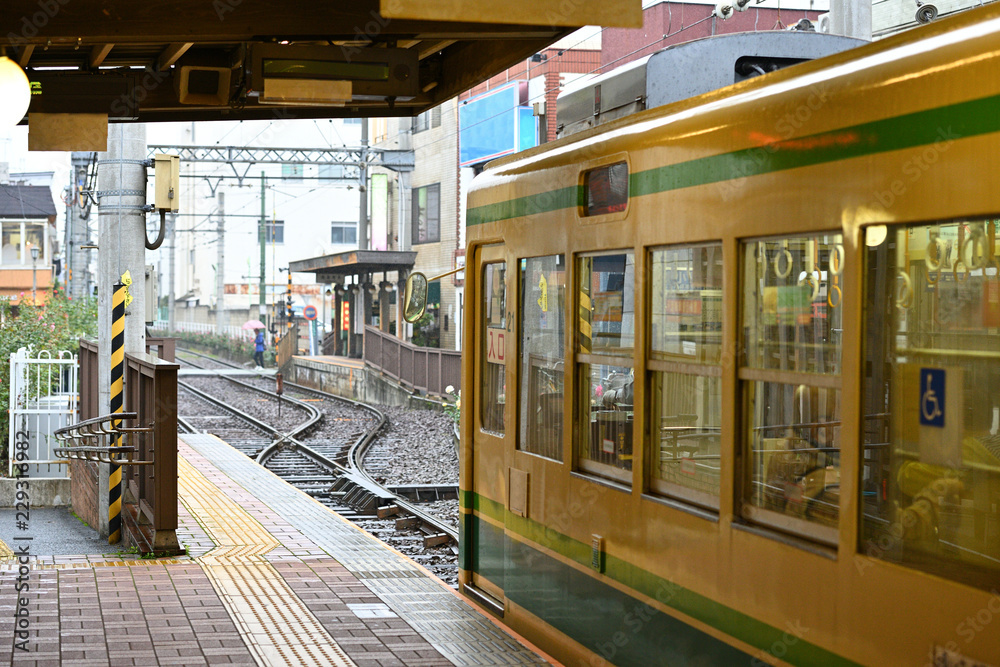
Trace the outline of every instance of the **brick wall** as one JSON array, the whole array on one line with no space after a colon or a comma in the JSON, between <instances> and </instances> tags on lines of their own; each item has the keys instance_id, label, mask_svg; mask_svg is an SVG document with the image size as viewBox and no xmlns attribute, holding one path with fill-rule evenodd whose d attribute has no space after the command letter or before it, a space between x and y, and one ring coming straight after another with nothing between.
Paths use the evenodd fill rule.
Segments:
<instances>
[{"instance_id":1,"label":"brick wall","mask_svg":"<svg viewBox=\"0 0 1000 667\"><path fill-rule=\"evenodd\" d=\"M97 463L74 460L71 464L71 491L73 510L77 516L95 530L99 529L97 497L99 488L98 468Z\"/></svg>"}]
</instances>

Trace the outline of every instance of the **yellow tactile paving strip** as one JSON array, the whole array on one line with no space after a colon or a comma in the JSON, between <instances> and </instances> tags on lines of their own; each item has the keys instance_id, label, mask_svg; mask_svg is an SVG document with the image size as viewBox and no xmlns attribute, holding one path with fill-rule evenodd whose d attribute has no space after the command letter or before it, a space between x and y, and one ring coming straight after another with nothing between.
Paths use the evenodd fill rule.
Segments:
<instances>
[{"instance_id":1,"label":"yellow tactile paving strip","mask_svg":"<svg viewBox=\"0 0 1000 667\"><path fill-rule=\"evenodd\" d=\"M286 584L281 576L262 556L281 545L269 532L182 457L178 461L180 499L218 546L203 556L195 559L203 568L260 665L354 665L305 605Z\"/></svg>"},{"instance_id":2,"label":"yellow tactile paving strip","mask_svg":"<svg viewBox=\"0 0 1000 667\"><path fill-rule=\"evenodd\" d=\"M12 550L4 541L0 540L0 560L9 558L13 558L15 554Z\"/></svg>"}]
</instances>

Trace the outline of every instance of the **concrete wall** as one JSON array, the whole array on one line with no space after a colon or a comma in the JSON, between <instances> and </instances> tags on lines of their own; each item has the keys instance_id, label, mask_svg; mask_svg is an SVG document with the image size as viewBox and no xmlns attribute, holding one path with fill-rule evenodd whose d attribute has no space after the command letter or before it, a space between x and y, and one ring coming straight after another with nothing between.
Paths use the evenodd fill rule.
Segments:
<instances>
[{"instance_id":1,"label":"concrete wall","mask_svg":"<svg viewBox=\"0 0 1000 667\"><path fill-rule=\"evenodd\" d=\"M71 483L69 479L47 479L27 478L20 480L13 478L1 478L0 483L0 507L12 508L16 505L16 481L28 481L29 485L27 489L28 501L31 507L42 507L67 506L71 504Z\"/></svg>"},{"instance_id":2,"label":"concrete wall","mask_svg":"<svg viewBox=\"0 0 1000 667\"><path fill-rule=\"evenodd\" d=\"M378 373L366 368L357 368L313 361L303 357L294 357L290 380L296 383L350 399L379 405L413 407L411 403L412 392L400 387Z\"/></svg>"}]
</instances>

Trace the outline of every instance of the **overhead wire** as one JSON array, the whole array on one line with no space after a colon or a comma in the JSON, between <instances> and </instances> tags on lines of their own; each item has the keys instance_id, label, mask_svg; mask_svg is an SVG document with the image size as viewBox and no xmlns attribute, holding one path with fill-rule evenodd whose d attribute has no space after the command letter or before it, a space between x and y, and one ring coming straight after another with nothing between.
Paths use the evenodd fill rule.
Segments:
<instances>
[{"instance_id":1,"label":"overhead wire","mask_svg":"<svg viewBox=\"0 0 1000 667\"><path fill-rule=\"evenodd\" d=\"M681 27L673 32L669 32L672 25L672 11L668 2L668 7L668 32L655 40L644 45L607 63L603 63L587 72L581 72L581 76L594 75L625 59L666 40L693 28L713 18L712 13L686 26ZM565 47L558 50L557 58L562 57L563 53L570 51L608 30L606 26L594 33L591 33L571 46ZM292 198L282 204L286 206L291 202L313 193L327 186L317 186L303 193L296 195L276 190L271 186L266 186L273 191ZM482 124L499 117L517 108L514 106L503 110L468 126L464 129ZM426 147L453 138L458 135L458 129L443 136L425 143L422 147ZM413 131L412 127L407 129L400 129L393 136L384 138L380 143L386 143L394 139L398 139L408 133L412 135ZM542 99L551 92L560 90L561 86L555 86L543 90L540 94L529 98L528 102ZM251 139L244 144L249 145L272 127L276 119L273 119ZM226 217L234 216L251 205L258 204L260 200L248 202ZM313 119L314 124L330 148L334 147L321 130L316 119ZM534 63L530 62L526 73L530 75L531 71L543 66L542 62ZM195 231L202 223L210 222L210 215L195 225L191 231ZM222 139L232 133L237 128L233 127ZM220 165L212 171L216 172L224 167ZM442 112L452 112L452 110L443 108ZM206 229L205 233L212 233L212 230ZM759 21L759 7L756 16ZM298 207L293 205L292 210ZM755 20L755 32L757 28ZM338 131L338 138L341 138ZM221 140L215 143L220 144Z\"/></svg>"}]
</instances>

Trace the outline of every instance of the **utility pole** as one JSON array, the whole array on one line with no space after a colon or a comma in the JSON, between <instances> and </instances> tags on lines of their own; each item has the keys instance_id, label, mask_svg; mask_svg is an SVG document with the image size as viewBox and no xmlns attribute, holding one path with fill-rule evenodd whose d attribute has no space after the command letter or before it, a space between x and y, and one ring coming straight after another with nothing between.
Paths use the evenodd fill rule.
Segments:
<instances>
[{"instance_id":1,"label":"utility pole","mask_svg":"<svg viewBox=\"0 0 1000 667\"><path fill-rule=\"evenodd\" d=\"M90 242L88 224L83 215L79 187L86 184L87 171L94 155L92 152L72 152L71 163L70 189L66 214L66 252L64 253L66 265L67 293L75 299L89 297L90 272L89 267L89 250L81 247Z\"/></svg>"},{"instance_id":2,"label":"utility pole","mask_svg":"<svg viewBox=\"0 0 1000 667\"><path fill-rule=\"evenodd\" d=\"M108 151L99 155L98 168L98 269L99 401L98 410L100 414L110 414L112 299L115 285L127 270L134 282L129 289L132 300L125 313L124 334L124 352L129 355L145 353L145 291L144 287L146 230L145 226L146 178L145 158L147 149L145 125L138 123L120 123L109 126ZM99 528L102 535L108 535L108 484L109 466L102 463L99 478Z\"/></svg>"},{"instance_id":3,"label":"utility pole","mask_svg":"<svg viewBox=\"0 0 1000 667\"><path fill-rule=\"evenodd\" d=\"M868 0L830 0L830 33L872 41L872 3Z\"/></svg>"},{"instance_id":4,"label":"utility pole","mask_svg":"<svg viewBox=\"0 0 1000 667\"><path fill-rule=\"evenodd\" d=\"M167 231L169 244L168 265L169 278L168 297L168 334L174 333L175 325L175 286L176 282L175 273L175 262L176 240L175 228L176 226L176 213L170 212L167 216L169 226Z\"/></svg>"},{"instance_id":5,"label":"utility pole","mask_svg":"<svg viewBox=\"0 0 1000 667\"><path fill-rule=\"evenodd\" d=\"M218 231L217 268L216 275L217 279L216 292L216 324L217 334L222 334L224 325L224 235L225 213L225 200L224 193L220 185L217 193L218 211L217 209L218 221Z\"/></svg>"},{"instance_id":6,"label":"utility pole","mask_svg":"<svg viewBox=\"0 0 1000 667\"><path fill-rule=\"evenodd\" d=\"M266 325L265 273L266 251L266 179L265 174L262 170L261 175L261 214L259 226L260 262L259 289L259 320Z\"/></svg>"},{"instance_id":7,"label":"utility pole","mask_svg":"<svg viewBox=\"0 0 1000 667\"><path fill-rule=\"evenodd\" d=\"M368 218L367 203L368 199L367 186L368 136L368 119L364 118L361 124L361 157L359 171L359 189L360 193L359 212L358 241L358 246L360 250L366 250L369 248L368 237Z\"/></svg>"}]
</instances>

